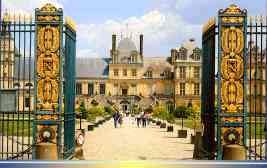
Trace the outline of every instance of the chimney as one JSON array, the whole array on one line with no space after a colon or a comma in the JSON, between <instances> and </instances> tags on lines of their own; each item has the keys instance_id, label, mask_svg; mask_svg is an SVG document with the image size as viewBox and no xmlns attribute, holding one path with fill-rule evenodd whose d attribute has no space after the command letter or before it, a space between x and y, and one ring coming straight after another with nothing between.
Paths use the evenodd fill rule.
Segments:
<instances>
[{"instance_id":1,"label":"chimney","mask_svg":"<svg viewBox=\"0 0 267 168\"><path fill-rule=\"evenodd\" d=\"M174 64L176 60L176 50L175 49L171 49L171 63Z\"/></svg>"},{"instance_id":2,"label":"chimney","mask_svg":"<svg viewBox=\"0 0 267 168\"><path fill-rule=\"evenodd\" d=\"M143 61L143 34L141 34L140 37L140 54Z\"/></svg>"},{"instance_id":3,"label":"chimney","mask_svg":"<svg viewBox=\"0 0 267 168\"><path fill-rule=\"evenodd\" d=\"M115 51L116 49L116 35L114 33L112 36L112 51Z\"/></svg>"}]
</instances>

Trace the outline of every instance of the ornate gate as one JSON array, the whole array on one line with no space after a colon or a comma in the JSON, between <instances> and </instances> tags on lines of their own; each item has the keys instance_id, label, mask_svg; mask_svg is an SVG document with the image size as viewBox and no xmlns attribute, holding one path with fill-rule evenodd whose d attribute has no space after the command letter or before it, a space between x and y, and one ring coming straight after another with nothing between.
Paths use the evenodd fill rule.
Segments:
<instances>
[{"instance_id":1,"label":"ornate gate","mask_svg":"<svg viewBox=\"0 0 267 168\"><path fill-rule=\"evenodd\" d=\"M39 144L48 142L56 144L56 154L59 159L67 159L73 154L75 141L75 112L74 108L75 90L75 56L76 32L73 24L70 19L66 19L64 25L63 20L63 11L50 4L47 4L40 9L36 9L34 21L31 16L19 15L11 15L6 12L1 22L0 49L0 147L0 160L18 159L19 160L27 160L36 158L36 148Z\"/></svg>"},{"instance_id":2,"label":"ornate gate","mask_svg":"<svg viewBox=\"0 0 267 168\"><path fill-rule=\"evenodd\" d=\"M215 155L217 159L223 159L223 145L238 144L245 147L246 151L247 159L252 159L259 160L266 159L266 118L266 92L267 88L266 81L266 60L267 38L266 34L267 28L266 21L266 17L247 18L247 10L243 10L233 4L229 8L219 11L217 26L214 18L204 26L202 42L203 42L203 58L202 119L204 130L203 141L208 142L204 147L205 151L210 154L208 159L214 159ZM216 54L216 45L218 46ZM216 69L214 65L218 65ZM214 59L217 58L217 63Z\"/></svg>"}]
</instances>

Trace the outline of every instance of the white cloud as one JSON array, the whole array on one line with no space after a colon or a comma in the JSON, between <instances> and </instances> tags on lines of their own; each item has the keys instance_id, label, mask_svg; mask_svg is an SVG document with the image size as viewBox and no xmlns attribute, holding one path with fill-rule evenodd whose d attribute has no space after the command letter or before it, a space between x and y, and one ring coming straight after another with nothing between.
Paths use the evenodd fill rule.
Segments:
<instances>
[{"instance_id":1,"label":"white cloud","mask_svg":"<svg viewBox=\"0 0 267 168\"><path fill-rule=\"evenodd\" d=\"M58 8L63 8L62 2L66 1L64 0L3 0L2 5L3 3L3 9L4 9L12 13L16 12L17 13L26 14L33 13L35 8L39 8L43 6L44 4L49 3L53 4L54 5Z\"/></svg>"},{"instance_id":2,"label":"white cloud","mask_svg":"<svg viewBox=\"0 0 267 168\"><path fill-rule=\"evenodd\" d=\"M99 53L94 55L105 57L109 57L109 51L111 47L111 36L113 32L119 35L118 38L120 38L120 32L126 32L126 25L128 25L128 33L128 37L132 33L134 37L133 39L138 47L138 36L140 33L144 34L144 46L145 54L152 56L162 55L161 53L157 53L155 49L162 47L162 45L171 44L177 44L182 41L189 38L193 37L197 34L201 27L200 25L193 25L188 23L184 21L182 17L171 12L167 13L160 12L159 10L154 10L147 13L140 17L130 17L124 20L119 21L117 20L108 20L101 24L88 24L90 25L82 24L78 25L78 44L82 45L82 48L89 48L92 53ZM89 54L88 57L92 57Z\"/></svg>"}]
</instances>

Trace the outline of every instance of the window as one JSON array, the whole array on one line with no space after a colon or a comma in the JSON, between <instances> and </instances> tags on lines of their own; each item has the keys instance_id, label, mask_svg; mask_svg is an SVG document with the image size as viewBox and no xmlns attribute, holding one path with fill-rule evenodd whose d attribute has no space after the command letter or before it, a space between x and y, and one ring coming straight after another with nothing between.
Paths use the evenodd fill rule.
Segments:
<instances>
[{"instance_id":1,"label":"window","mask_svg":"<svg viewBox=\"0 0 267 168\"><path fill-rule=\"evenodd\" d=\"M185 83L180 83L180 95L183 96L185 95Z\"/></svg>"},{"instance_id":2,"label":"window","mask_svg":"<svg viewBox=\"0 0 267 168\"><path fill-rule=\"evenodd\" d=\"M24 105L26 108L30 108L30 103L31 105L30 101L30 97L25 97L24 101Z\"/></svg>"},{"instance_id":3,"label":"window","mask_svg":"<svg viewBox=\"0 0 267 168\"><path fill-rule=\"evenodd\" d=\"M180 69L180 77L181 79L185 79L186 77L186 67L185 66L181 66Z\"/></svg>"},{"instance_id":4,"label":"window","mask_svg":"<svg viewBox=\"0 0 267 168\"><path fill-rule=\"evenodd\" d=\"M100 84L100 95L105 95L105 84L101 83L103 84Z\"/></svg>"},{"instance_id":5,"label":"window","mask_svg":"<svg viewBox=\"0 0 267 168\"><path fill-rule=\"evenodd\" d=\"M77 95L81 95L82 93L82 84L80 83L76 83L76 93Z\"/></svg>"},{"instance_id":6,"label":"window","mask_svg":"<svg viewBox=\"0 0 267 168\"><path fill-rule=\"evenodd\" d=\"M135 95L137 94L137 88L136 84L132 84L132 94Z\"/></svg>"},{"instance_id":7,"label":"window","mask_svg":"<svg viewBox=\"0 0 267 168\"><path fill-rule=\"evenodd\" d=\"M88 95L91 96L94 94L94 84L93 83L89 83L88 86Z\"/></svg>"},{"instance_id":8,"label":"window","mask_svg":"<svg viewBox=\"0 0 267 168\"><path fill-rule=\"evenodd\" d=\"M169 79L170 77L171 79L171 72L169 70L165 70L164 75L164 77Z\"/></svg>"},{"instance_id":9,"label":"window","mask_svg":"<svg viewBox=\"0 0 267 168\"><path fill-rule=\"evenodd\" d=\"M145 75L146 78L152 78L153 75L151 70L150 70L146 72Z\"/></svg>"},{"instance_id":10,"label":"window","mask_svg":"<svg viewBox=\"0 0 267 168\"><path fill-rule=\"evenodd\" d=\"M136 69L132 69L132 76L136 76L137 74Z\"/></svg>"},{"instance_id":11,"label":"window","mask_svg":"<svg viewBox=\"0 0 267 168\"><path fill-rule=\"evenodd\" d=\"M194 75L194 78L199 78L200 76L200 67L194 67L194 73L193 71Z\"/></svg>"},{"instance_id":12,"label":"window","mask_svg":"<svg viewBox=\"0 0 267 168\"><path fill-rule=\"evenodd\" d=\"M119 93L118 84L114 84L114 93L112 94L118 95Z\"/></svg>"},{"instance_id":13,"label":"window","mask_svg":"<svg viewBox=\"0 0 267 168\"><path fill-rule=\"evenodd\" d=\"M199 48L195 48L193 51L193 60L198 61L200 60L201 50Z\"/></svg>"},{"instance_id":14,"label":"window","mask_svg":"<svg viewBox=\"0 0 267 168\"><path fill-rule=\"evenodd\" d=\"M194 95L199 95L200 93L200 88L199 83L195 83L194 86Z\"/></svg>"},{"instance_id":15,"label":"window","mask_svg":"<svg viewBox=\"0 0 267 168\"><path fill-rule=\"evenodd\" d=\"M187 49L182 47L182 49L181 47L178 53L178 59L181 60L187 60L186 56L187 58Z\"/></svg>"},{"instance_id":16,"label":"window","mask_svg":"<svg viewBox=\"0 0 267 168\"><path fill-rule=\"evenodd\" d=\"M114 76L119 76L119 70L118 69L114 69Z\"/></svg>"},{"instance_id":17,"label":"window","mask_svg":"<svg viewBox=\"0 0 267 168\"><path fill-rule=\"evenodd\" d=\"M124 69L123 72L123 76L127 76L127 69Z\"/></svg>"}]
</instances>

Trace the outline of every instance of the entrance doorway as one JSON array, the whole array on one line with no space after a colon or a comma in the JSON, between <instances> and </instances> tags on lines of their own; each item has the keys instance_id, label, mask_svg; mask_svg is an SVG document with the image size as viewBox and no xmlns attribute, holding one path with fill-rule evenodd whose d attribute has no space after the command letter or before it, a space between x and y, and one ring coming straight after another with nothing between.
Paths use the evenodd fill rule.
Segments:
<instances>
[{"instance_id":1,"label":"entrance doorway","mask_svg":"<svg viewBox=\"0 0 267 168\"><path fill-rule=\"evenodd\" d=\"M124 96L128 95L128 89L122 89L122 95Z\"/></svg>"},{"instance_id":2,"label":"entrance doorway","mask_svg":"<svg viewBox=\"0 0 267 168\"><path fill-rule=\"evenodd\" d=\"M127 112L128 108L128 106L127 105L123 105L123 112Z\"/></svg>"}]
</instances>

